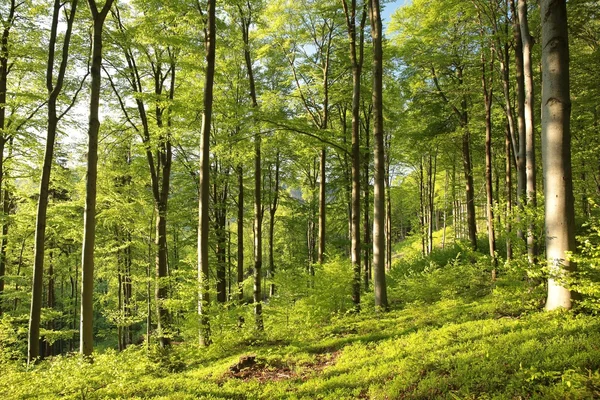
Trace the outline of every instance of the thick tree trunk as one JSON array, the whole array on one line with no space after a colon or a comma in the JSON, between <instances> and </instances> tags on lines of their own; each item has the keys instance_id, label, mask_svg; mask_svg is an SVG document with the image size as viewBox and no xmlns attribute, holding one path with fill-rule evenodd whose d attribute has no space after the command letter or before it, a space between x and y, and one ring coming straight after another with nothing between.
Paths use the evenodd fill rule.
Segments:
<instances>
[{"instance_id":1,"label":"thick tree trunk","mask_svg":"<svg viewBox=\"0 0 600 400\"><path fill-rule=\"evenodd\" d=\"M85 356L91 356L93 349L93 298L94 276L94 259L96 216L96 194L98 147L98 138L100 125L99 116L99 107L101 84L102 47L102 35L104 22L113 0L106 0L102 10L98 11L95 0L88 0L93 18L93 41L91 71L91 85L88 140L86 188L86 197L84 215L84 225L82 255L81 317L80 322L80 353Z\"/></svg>"},{"instance_id":2,"label":"thick tree trunk","mask_svg":"<svg viewBox=\"0 0 600 400\"><path fill-rule=\"evenodd\" d=\"M213 100L213 90L215 66L216 29L215 0L208 0L207 21L205 42L206 46L206 67L203 104L204 108L201 131L200 166L199 220L198 239L198 277L200 289L198 305L198 312L200 319L199 341L201 346L208 346L210 342L210 328L208 318L209 296L209 226L210 154L210 135Z\"/></svg>"},{"instance_id":3,"label":"thick tree trunk","mask_svg":"<svg viewBox=\"0 0 600 400\"><path fill-rule=\"evenodd\" d=\"M527 0L518 0L518 10L522 41L523 41L523 63L525 95L524 112L526 137L525 135L526 149L526 191L527 203L534 211L537 205L536 186L535 142L534 113L534 87L533 76L532 55L533 39L530 34L528 25L527 6ZM535 226L533 220L528 224L527 241L527 249L529 262L534 264L537 253L535 241Z\"/></svg>"},{"instance_id":4,"label":"thick tree trunk","mask_svg":"<svg viewBox=\"0 0 600 400\"><path fill-rule=\"evenodd\" d=\"M62 57L56 82L53 82L58 23L61 10L61 1L55 0L54 4L46 76L46 84L49 96L48 103L48 122L46 143L41 178L36 219L36 225L34 245L34 258L32 292L28 337L28 364L40 356L39 347L39 336L42 299L46 220L48 203L50 177L57 127L60 117L57 113L57 100L62 88L68 60L69 46L74 18L76 12L77 0L72 1L62 48Z\"/></svg>"},{"instance_id":5,"label":"thick tree trunk","mask_svg":"<svg viewBox=\"0 0 600 400\"><path fill-rule=\"evenodd\" d=\"M385 270L385 209L384 205L385 197L385 189L384 185L385 171L383 116L383 64L382 27L379 0L370 0L370 10L371 32L373 43L373 124L374 148L374 206L373 229L373 269L374 275L373 279L375 295L375 306L386 311L388 306Z\"/></svg>"},{"instance_id":6,"label":"thick tree trunk","mask_svg":"<svg viewBox=\"0 0 600 400\"><path fill-rule=\"evenodd\" d=\"M574 200L572 180L570 118L571 109L569 73L569 57L566 0L541 0L542 29L542 67L543 72L542 105L542 141L545 207L545 221L547 260L550 271L546 309L572 308L572 293L565 287L564 278L577 267L569 258L568 253L575 251Z\"/></svg>"}]
</instances>

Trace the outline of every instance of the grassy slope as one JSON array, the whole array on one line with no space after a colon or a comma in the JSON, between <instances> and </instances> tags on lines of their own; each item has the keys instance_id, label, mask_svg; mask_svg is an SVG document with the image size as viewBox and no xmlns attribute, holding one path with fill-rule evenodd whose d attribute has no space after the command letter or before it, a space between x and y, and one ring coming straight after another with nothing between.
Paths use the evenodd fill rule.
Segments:
<instances>
[{"instance_id":1,"label":"grassy slope","mask_svg":"<svg viewBox=\"0 0 600 400\"><path fill-rule=\"evenodd\" d=\"M455 261L441 268L422 260L399 266L391 278L392 311L383 315L372 312L334 317L328 323L314 324L309 332L297 331L295 335L274 330L264 339L251 343L239 341L228 346L214 346L208 352L180 345L171 355L161 357L155 352L149 358L143 349L132 348L121 354L109 351L97 356L94 364L84 363L76 357L55 359L41 364L27 373L17 366L0 366L5 371L0 379L0 398L153 398L176 399L214 398L232 399L321 398L344 399L362 398L461 399L465 398L498 399L524 398L559 399L600 398L600 320L596 317L563 312L545 313L538 311L540 291L517 279L511 279L510 271L494 286L488 281L481 265ZM244 354L256 354L259 365L248 370L243 378L233 377L229 368ZM168 367L179 372L165 372Z\"/></svg>"}]
</instances>

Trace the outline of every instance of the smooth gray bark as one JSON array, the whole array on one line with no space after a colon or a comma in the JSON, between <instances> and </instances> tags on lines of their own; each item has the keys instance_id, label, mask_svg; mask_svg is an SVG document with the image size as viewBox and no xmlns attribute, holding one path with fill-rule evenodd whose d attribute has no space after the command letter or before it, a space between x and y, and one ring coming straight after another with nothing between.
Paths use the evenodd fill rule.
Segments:
<instances>
[{"instance_id":1,"label":"smooth gray bark","mask_svg":"<svg viewBox=\"0 0 600 400\"><path fill-rule=\"evenodd\" d=\"M350 218L351 226L351 260L353 272L352 297L355 309L359 310L361 293L360 285L361 281L360 201L360 169L361 165L360 148L360 112L361 78L364 55L364 29L366 21L366 11L363 7L362 15L358 33L356 28L357 5L356 0L352 0L349 5L346 0L342 0L346 20L350 51L350 56L352 72L352 111L351 156L351 214Z\"/></svg>"},{"instance_id":2,"label":"smooth gray bark","mask_svg":"<svg viewBox=\"0 0 600 400\"><path fill-rule=\"evenodd\" d=\"M524 83L525 96L524 109L525 131L526 187L526 193L527 203L531 208L535 209L537 205L536 184L535 141L534 108L534 87L533 74L532 55L533 39L529 31L528 21L527 0L518 0L518 10L520 27L523 46L523 61ZM529 262L534 264L537 253L535 242L535 226L532 220L528 225L527 232L527 250Z\"/></svg>"},{"instance_id":3,"label":"smooth gray bark","mask_svg":"<svg viewBox=\"0 0 600 400\"><path fill-rule=\"evenodd\" d=\"M95 0L87 0L92 13L93 23L93 39L91 73L91 87L88 135L88 146L86 184L86 195L84 215L84 224L82 254L82 274L80 328L80 353L85 356L90 356L93 351L93 299L94 277L94 260L96 217L96 194L98 150L98 138L100 126L99 115L99 108L101 84L102 50L102 34L105 19L114 0L107 0L101 10L98 10Z\"/></svg>"},{"instance_id":4,"label":"smooth gray bark","mask_svg":"<svg viewBox=\"0 0 600 400\"><path fill-rule=\"evenodd\" d=\"M375 306L386 311L388 307L385 269L385 187L384 183L385 175L384 139L383 120L383 64L382 27L379 0L370 0L370 9L371 33L373 44L373 106L374 168L374 195L373 238L373 279L375 295Z\"/></svg>"},{"instance_id":5,"label":"smooth gray bark","mask_svg":"<svg viewBox=\"0 0 600 400\"><path fill-rule=\"evenodd\" d=\"M70 39L78 1L73 0L67 21L66 31L64 35L61 60L58 73L54 81L54 68L59 20L62 4L59 0L54 0L53 11L46 76L46 86L48 93L48 119L46 143L43 162L36 218L36 224L34 244L34 260L31 304L28 335L28 363L34 361L39 355L39 339L43 281L43 274L45 247L45 234L51 169L54 152L55 139L59 120L63 116L57 112L57 102L63 86L68 60Z\"/></svg>"},{"instance_id":6,"label":"smooth gray bark","mask_svg":"<svg viewBox=\"0 0 600 400\"><path fill-rule=\"evenodd\" d=\"M545 204L545 221L547 261L550 272L546 310L553 310L559 308L569 309L572 305L572 294L566 286L564 279L577 266L568 259L568 252L575 252L574 201L572 178L570 120L571 109L569 73L569 57L566 0L541 0L542 29L542 149Z\"/></svg>"},{"instance_id":7,"label":"smooth gray bark","mask_svg":"<svg viewBox=\"0 0 600 400\"><path fill-rule=\"evenodd\" d=\"M199 185L200 189L199 198L198 258L198 271L199 291L198 312L200 321L199 342L201 346L207 346L211 343L210 334L210 327L208 318L209 296L209 209L210 173L210 133L212 116L215 63L216 31L215 0L208 0L207 21L205 42L206 48L206 68L203 101L203 113L201 129Z\"/></svg>"}]
</instances>

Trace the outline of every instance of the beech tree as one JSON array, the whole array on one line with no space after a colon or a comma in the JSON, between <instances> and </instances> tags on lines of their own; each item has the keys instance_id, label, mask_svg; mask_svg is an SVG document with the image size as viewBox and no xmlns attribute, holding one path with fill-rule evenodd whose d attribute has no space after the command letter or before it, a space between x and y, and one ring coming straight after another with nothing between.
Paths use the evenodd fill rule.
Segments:
<instances>
[{"instance_id":1,"label":"beech tree","mask_svg":"<svg viewBox=\"0 0 600 400\"><path fill-rule=\"evenodd\" d=\"M0 193L3 193L3 204L7 204L7 191L2 189L7 185L4 181L5 176L4 157L4 151L6 144L9 139L7 132L8 125L6 116L7 90L7 84L9 72L9 44L10 32L14 24L18 5L15 0L11 0L6 15L0 14L0 20L2 24L2 35L0 43ZM3 296L4 292L6 268L6 241L8 222L6 221L7 215L6 207L3 207L2 234L2 241L0 259L0 317L3 312Z\"/></svg>"},{"instance_id":2,"label":"beech tree","mask_svg":"<svg viewBox=\"0 0 600 400\"><path fill-rule=\"evenodd\" d=\"M200 344L205 346L210 344L210 332L207 311L209 304L209 239L209 211L210 171L210 134L212 114L215 65L216 31L215 0L209 0L206 11L207 17L205 32L206 58L206 70L203 103L202 123L201 128L199 186L199 215L198 238L198 276L199 288L198 313L200 317Z\"/></svg>"},{"instance_id":3,"label":"beech tree","mask_svg":"<svg viewBox=\"0 0 600 400\"><path fill-rule=\"evenodd\" d=\"M28 335L28 363L33 362L39 355L39 339L42 298L44 262L47 214L51 168L54 157L54 147L58 124L70 107L61 113L57 106L58 100L62 90L69 59L69 48L78 2L74 0L70 3L66 21L66 29L63 39L61 55L58 71L55 77L55 60L59 37L58 31L61 12L66 5L57 0L53 4L52 17L46 73L46 88L48 93L47 112L47 134L40 185L36 221L34 255L32 293Z\"/></svg>"},{"instance_id":4,"label":"beech tree","mask_svg":"<svg viewBox=\"0 0 600 400\"><path fill-rule=\"evenodd\" d=\"M96 220L96 206L98 150L98 138L100 126L99 109L101 81L102 54L104 22L114 0L106 0L104 4L100 10L94 0L88 0L93 20L93 39L91 71L91 87L89 117L86 186L86 198L84 216L84 224L82 258L81 314L80 335L80 353L89 357L93 351L93 315L94 259Z\"/></svg>"},{"instance_id":5,"label":"beech tree","mask_svg":"<svg viewBox=\"0 0 600 400\"><path fill-rule=\"evenodd\" d=\"M371 27L371 34L373 42L373 120L374 154L374 198L373 231L373 261L375 301L375 306L387 310L388 306L385 270L385 210L384 206L385 194L385 169L383 115L383 48L382 27L379 0L371 0L369 8Z\"/></svg>"},{"instance_id":6,"label":"beech tree","mask_svg":"<svg viewBox=\"0 0 600 400\"><path fill-rule=\"evenodd\" d=\"M572 295L566 284L566 279L576 266L569 258L569 252L575 251L575 221L571 158L571 142L570 121L571 107L569 71L569 48L566 4L565 0L557 1L541 0L542 28L542 120L542 153L544 182L546 247L548 267L550 271L546 309L551 310L558 308L570 309L572 305Z\"/></svg>"},{"instance_id":7,"label":"beech tree","mask_svg":"<svg viewBox=\"0 0 600 400\"><path fill-rule=\"evenodd\" d=\"M536 184L535 141L534 108L534 87L533 74L532 55L533 39L529 31L527 1L525 0L518 0L518 14L520 25L521 36L523 43L523 66L524 88L524 112L525 132L526 186L526 195L525 200L529 206L535 209L537 205ZM535 236L534 234L535 228L533 221L528 224L527 237L527 251L530 264L535 262L536 253Z\"/></svg>"},{"instance_id":8,"label":"beech tree","mask_svg":"<svg viewBox=\"0 0 600 400\"><path fill-rule=\"evenodd\" d=\"M349 5L346 0L341 0L346 18L352 73L352 105L351 112L352 116L351 137L351 204L350 208L351 222L350 232L351 240L351 261L354 275L353 280L352 298L356 307L360 309L360 296L361 268L360 251L361 247L360 232L360 170L361 166L360 151L360 126L361 79L364 56L364 31L367 14L367 2L362 8L358 7L356 0L352 0ZM358 10L362 10L358 27L357 26Z\"/></svg>"}]
</instances>

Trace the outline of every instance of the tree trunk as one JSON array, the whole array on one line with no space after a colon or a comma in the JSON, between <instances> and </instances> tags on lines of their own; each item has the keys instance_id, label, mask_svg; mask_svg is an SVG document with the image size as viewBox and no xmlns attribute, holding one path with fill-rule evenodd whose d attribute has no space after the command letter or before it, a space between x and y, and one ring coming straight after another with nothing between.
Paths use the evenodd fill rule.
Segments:
<instances>
[{"instance_id":1,"label":"tree trunk","mask_svg":"<svg viewBox=\"0 0 600 400\"><path fill-rule=\"evenodd\" d=\"M493 91L493 73L494 57L492 53L489 72L490 77L487 76L485 54L482 51L481 59L482 77L482 87L484 96L486 141L485 142L485 166L486 188L486 205L488 233L489 251L492 262L492 280L496 280L497 268L496 245L495 235L493 206L494 208L492 169L492 113Z\"/></svg>"},{"instance_id":2,"label":"tree trunk","mask_svg":"<svg viewBox=\"0 0 600 400\"><path fill-rule=\"evenodd\" d=\"M169 59L168 73L163 73L163 60L148 53L146 55L153 66L151 76L154 82L155 113L156 123L159 132L157 144L152 144L150 125L143 97L142 75L139 71L134 53L128 46L123 49L128 68L128 80L132 91L136 94L135 99L141 124L141 129L130 120L132 126L140 135L144 146L150 174L152 192L156 214L155 228L156 232L155 243L156 250L155 265L155 292L157 327L160 345L165 347L170 343L167 333L170 315L164 305L168 297L168 288L166 282L168 274L167 219L171 169L172 163L171 118L169 113L165 129L164 114L166 108L163 93L165 81L170 78L168 98L172 103L174 98L176 71L175 64L175 55L171 48L168 49ZM125 35L125 29L117 12L118 29ZM120 99L120 105L125 115L127 115L125 104ZM121 99L111 79L110 84Z\"/></svg>"},{"instance_id":3,"label":"tree trunk","mask_svg":"<svg viewBox=\"0 0 600 400\"><path fill-rule=\"evenodd\" d=\"M364 56L364 29L366 21L366 9L363 8L360 25L360 31L356 32L356 15L357 7L356 0L352 0L349 7L347 0L342 0L347 25L347 29L350 47L350 57L352 73L352 111L351 156L351 176L352 180L351 189L351 260L353 271L352 298L356 311L360 310L361 257L360 228L360 170L361 166L360 153L360 110L361 78Z\"/></svg>"},{"instance_id":4,"label":"tree trunk","mask_svg":"<svg viewBox=\"0 0 600 400\"><path fill-rule=\"evenodd\" d=\"M427 256L426 255L426 246L425 223L425 209L426 211L425 202L425 195L424 174L423 155L420 159L419 170L419 225L420 223L419 230L421 241L421 252L423 257Z\"/></svg>"},{"instance_id":5,"label":"tree trunk","mask_svg":"<svg viewBox=\"0 0 600 400\"><path fill-rule=\"evenodd\" d=\"M449 177L447 169L445 172L444 197L443 204L444 209L443 210L443 226L442 241L441 245L442 249L445 249L446 238L447 216L447 201L448 187L448 183Z\"/></svg>"},{"instance_id":6,"label":"tree trunk","mask_svg":"<svg viewBox=\"0 0 600 400\"><path fill-rule=\"evenodd\" d=\"M7 198L8 192L5 188L4 153L5 142L9 139L6 130L7 126L6 121L6 101L8 74L10 72L8 64L9 54L9 42L10 30L14 21L17 5L15 0L11 0L6 21L2 20L4 24L2 36L0 43L0 191L5 193L3 202L6 206L8 200ZM3 233L0 258L0 316L2 316L3 310L3 298L5 284L7 232L3 231L8 230L7 211L4 211L2 226Z\"/></svg>"},{"instance_id":7,"label":"tree trunk","mask_svg":"<svg viewBox=\"0 0 600 400\"><path fill-rule=\"evenodd\" d=\"M319 196L319 216L318 239L318 243L317 262L322 265L324 261L326 228L326 150L324 146L320 153L320 168L319 166L320 173ZM270 245L272 247L272 241ZM271 269L271 264L269 268Z\"/></svg>"},{"instance_id":8,"label":"tree trunk","mask_svg":"<svg viewBox=\"0 0 600 400\"><path fill-rule=\"evenodd\" d=\"M546 309L572 308L572 293L564 285L564 278L577 267L569 258L568 253L576 251L574 221L574 200L572 180L570 123L571 103L569 92L569 57L566 0L541 0L542 29L542 83L542 141L545 207L545 221L547 260L550 271Z\"/></svg>"},{"instance_id":9,"label":"tree trunk","mask_svg":"<svg viewBox=\"0 0 600 400\"><path fill-rule=\"evenodd\" d=\"M470 155L470 132L466 124L463 128L462 146L463 160L463 165L465 178L467 218L468 237L473 250L477 250L477 241L476 222L474 198L474 189L471 160Z\"/></svg>"},{"instance_id":10,"label":"tree trunk","mask_svg":"<svg viewBox=\"0 0 600 400\"><path fill-rule=\"evenodd\" d=\"M276 155L275 170L275 177L274 188L272 188L272 200L269 209L270 218L269 221L269 274L272 278L275 274L274 251L274 237L275 215L278 208L279 202L280 174L280 154L278 150ZM275 285L273 282L270 286L269 295L274 297L275 291ZM321 177L324 178L324 173L325 163L321 160ZM320 228L325 229L324 221ZM324 232L323 235L319 237L324 239ZM324 193L324 185L321 186ZM321 198L322 204L324 204L324 200ZM320 215L324 216L325 212ZM321 259L320 264L324 261Z\"/></svg>"},{"instance_id":11,"label":"tree trunk","mask_svg":"<svg viewBox=\"0 0 600 400\"><path fill-rule=\"evenodd\" d=\"M527 6L527 0L518 0L518 9L520 26L523 43L523 65L524 75L525 103L524 112L526 137L525 135L526 149L526 191L527 203L534 211L537 205L536 186L535 143L534 112L534 88L532 58L531 54L533 45L533 39L530 34L528 25ZM537 253L534 234L535 230L535 225L533 220L528 224L527 241L527 249L529 262L534 264Z\"/></svg>"},{"instance_id":12,"label":"tree trunk","mask_svg":"<svg viewBox=\"0 0 600 400\"><path fill-rule=\"evenodd\" d=\"M48 117L47 136L41 178L36 219L36 228L35 233L32 296L29 322L28 341L28 363L33 362L39 355L39 335L42 300L45 233L51 168L52 164L55 140L58 122L62 116L57 114L57 100L62 89L68 60L68 54L72 28L77 6L77 0L72 1L63 42L61 60L56 82L53 82L57 34L61 9L61 1L55 0L54 4L46 76L46 84L48 92Z\"/></svg>"},{"instance_id":13,"label":"tree trunk","mask_svg":"<svg viewBox=\"0 0 600 400\"><path fill-rule=\"evenodd\" d=\"M364 257L363 278L364 288L365 292L369 290L369 283L371 280L371 264L370 259L371 251L370 246L372 246L371 239L371 234L372 230L370 218L370 209L369 205L370 197L370 185L369 181L370 171L370 142L368 128L369 124L365 122L365 134L366 150L363 156L364 179L363 182L364 186L363 190L364 194L363 202L364 206L364 216L363 220L364 238Z\"/></svg>"},{"instance_id":14,"label":"tree trunk","mask_svg":"<svg viewBox=\"0 0 600 400\"><path fill-rule=\"evenodd\" d=\"M520 222L526 200L526 138L525 115L525 88L524 73L523 44L520 27L520 23L515 0L511 0L510 6L514 21L513 24L513 34L515 45L515 62L517 89L516 88L518 147L516 152L517 168L517 204L519 208L519 212L516 219ZM524 235L523 230L519 227L517 234L519 238L524 239Z\"/></svg>"},{"instance_id":15,"label":"tree trunk","mask_svg":"<svg viewBox=\"0 0 600 400\"><path fill-rule=\"evenodd\" d=\"M254 200L254 283L253 294L255 321L255 328L260 331L264 330L262 315L262 222L263 218L262 199L262 180L261 139L260 132L254 133L254 175L255 181ZM240 5L238 7L242 21L242 30L244 45L244 52L246 67L248 75L251 102L254 109L258 107L254 77L249 44L249 29L252 23L252 15L251 10L248 6L248 15L245 15Z\"/></svg>"},{"instance_id":16,"label":"tree trunk","mask_svg":"<svg viewBox=\"0 0 600 400\"><path fill-rule=\"evenodd\" d=\"M511 147L511 143L509 123L508 119L507 122L505 137L505 171L506 213L505 222L506 244L506 260L512 260L512 243L511 239L512 229L511 225L512 215L512 188Z\"/></svg>"},{"instance_id":17,"label":"tree trunk","mask_svg":"<svg viewBox=\"0 0 600 400\"><path fill-rule=\"evenodd\" d=\"M106 0L102 10L98 11L95 0L88 0L93 18L93 47L92 52L91 75L92 80L91 85L88 139L86 187L86 198L84 216L84 225L82 255L81 317L80 322L80 353L85 356L91 356L93 349L93 318L94 256L96 220L96 194L98 147L98 138L100 125L99 116L99 107L101 84L102 47L102 35L104 22L113 0Z\"/></svg>"},{"instance_id":18,"label":"tree trunk","mask_svg":"<svg viewBox=\"0 0 600 400\"><path fill-rule=\"evenodd\" d=\"M373 229L373 261L375 301L375 306L380 309L387 310L388 306L385 270L385 209L384 205L385 197L385 190L384 186L385 172L383 116L383 62L382 29L379 0L370 0L370 9L371 33L373 44L373 125L374 147L374 206Z\"/></svg>"},{"instance_id":19,"label":"tree trunk","mask_svg":"<svg viewBox=\"0 0 600 400\"><path fill-rule=\"evenodd\" d=\"M207 11L208 17L207 21L205 42L206 48L206 67L203 104L204 108L201 131L200 166L199 220L198 247L198 277L200 288L198 307L198 312L200 319L199 341L201 346L207 346L211 343L208 317L209 297L209 261L208 257L209 247L209 227L210 153L210 134L212 114L215 64L216 29L215 0L208 0Z\"/></svg>"},{"instance_id":20,"label":"tree trunk","mask_svg":"<svg viewBox=\"0 0 600 400\"><path fill-rule=\"evenodd\" d=\"M387 272L391 271L392 263L392 220L391 189L391 174L390 176L391 160L390 150L391 142L391 137L387 133L385 142L386 154L385 182L386 202L386 227L385 232L386 240L385 238L386 246L386 270Z\"/></svg>"},{"instance_id":21,"label":"tree trunk","mask_svg":"<svg viewBox=\"0 0 600 400\"><path fill-rule=\"evenodd\" d=\"M219 189L216 181L213 185L214 213L214 224L216 235L216 256L217 260L216 267L216 301L224 304L227 300L227 278L226 263L227 235L226 231L227 227L227 208L229 169L227 168L225 172L225 181L222 188ZM215 171L216 173L220 168L216 166Z\"/></svg>"},{"instance_id":22,"label":"tree trunk","mask_svg":"<svg viewBox=\"0 0 600 400\"><path fill-rule=\"evenodd\" d=\"M244 197L243 174L243 169L241 165L238 168L238 203L237 226L237 285L239 292L239 301L243 301L244 262L244 214Z\"/></svg>"},{"instance_id":23,"label":"tree trunk","mask_svg":"<svg viewBox=\"0 0 600 400\"><path fill-rule=\"evenodd\" d=\"M427 250L428 254L431 254L433 250L434 210L435 186L435 178L437 167L437 149L435 154L432 158L431 154L429 155L428 174L428 214L429 216L427 228L427 240L428 248Z\"/></svg>"},{"instance_id":24,"label":"tree trunk","mask_svg":"<svg viewBox=\"0 0 600 400\"><path fill-rule=\"evenodd\" d=\"M123 278L123 305L125 322L126 322L124 335L123 346L124 348L133 343L133 336L130 319L132 315L131 305L132 297L132 288L131 269L132 263L131 244L132 240L130 231L126 235L127 244L124 251L125 263L125 268Z\"/></svg>"},{"instance_id":25,"label":"tree trunk","mask_svg":"<svg viewBox=\"0 0 600 400\"><path fill-rule=\"evenodd\" d=\"M48 279L47 290L46 307L49 309L55 309L55 278L54 269L53 250L49 251ZM47 340L45 340L45 356L48 357L53 354L53 345ZM55 321L52 319L47 321L46 328L50 331L54 331L55 327Z\"/></svg>"}]
</instances>

